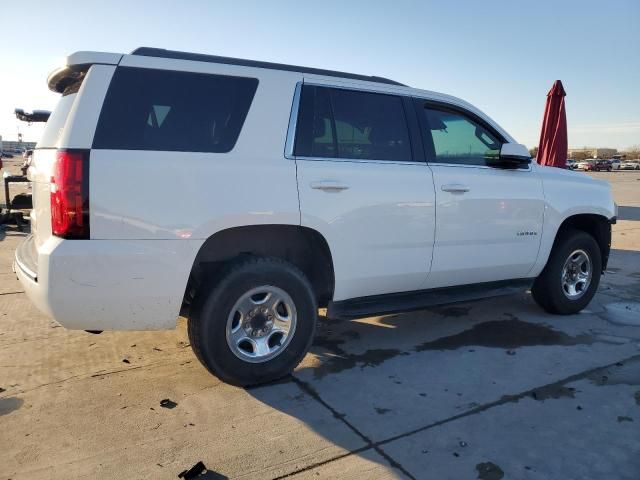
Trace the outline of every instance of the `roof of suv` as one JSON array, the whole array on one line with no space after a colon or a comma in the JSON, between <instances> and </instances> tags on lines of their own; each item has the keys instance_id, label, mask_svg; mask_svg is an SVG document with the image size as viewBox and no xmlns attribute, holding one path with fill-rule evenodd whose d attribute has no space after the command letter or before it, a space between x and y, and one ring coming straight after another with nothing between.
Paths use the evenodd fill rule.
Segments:
<instances>
[{"instance_id":1,"label":"roof of suv","mask_svg":"<svg viewBox=\"0 0 640 480\"><path fill-rule=\"evenodd\" d=\"M148 47L140 47L131 52L130 56L158 58L231 65L245 67L267 69L286 72L307 74L320 77L332 77L337 79L352 80L377 84L381 86L383 90L448 103L471 111L492 125L508 142L516 142L511 136L488 116L469 103L459 98L445 94L421 89L417 89L387 78L363 75L330 70L228 57L177 51ZM119 66L127 54L118 53L87 51L77 51L67 57L65 65L53 71L49 76L47 81L50 90L61 94L66 87L84 75L90 66L95 64Z\"/></svg>"},{"instance_id":2,"label":"roof of suv","mask_svg":"<svg viewBox=\"0 0 640 480\"><path fill-rule=\"evenodd\" d=\"M371 76L299 66L267 62L212 55L176 51L157 48L145 47L141 47L134 50L131 54L132 55L198 61L203 62L235 65L269 69L284 71L296 72L358 80L401 86L407 86L399 82L387 78L375 76Z\"/></svg>"}]
</instances>

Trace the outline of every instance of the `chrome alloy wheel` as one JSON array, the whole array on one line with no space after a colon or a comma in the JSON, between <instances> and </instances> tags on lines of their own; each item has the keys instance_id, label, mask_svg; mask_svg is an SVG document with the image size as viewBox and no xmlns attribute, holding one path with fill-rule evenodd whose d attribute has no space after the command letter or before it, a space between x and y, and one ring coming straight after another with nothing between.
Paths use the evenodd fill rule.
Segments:
<instances>
[{"instance_id":1,"label":"chrome alloy wheel","mask_svg":"<svg viewBox=\"0 0 640 480\"><path fill-rule=\"evenodd\" d=\"M295 332L297 316L295 305L291 297L283 290L274 286L265 285L245 292L237 301L229 313L226 329L226 338L228 346L235 355L242 360L253 363L261 363L270 360L283 352L291 340Z\"/></svg>"},{"instance_id":2,"label":"chrome alloy wheel","mask_svg":"<svg viewBox=\"0 0 640 480\"><path fill-rule=\"evenodd\" d=\"M562 271L562 288L566 297L571 300L576 300L583 296L587 290L591 282L592 276L592 265L589 255L583 250L579 249L572 252L565 262Z\"/></svg>"}]
</instances>

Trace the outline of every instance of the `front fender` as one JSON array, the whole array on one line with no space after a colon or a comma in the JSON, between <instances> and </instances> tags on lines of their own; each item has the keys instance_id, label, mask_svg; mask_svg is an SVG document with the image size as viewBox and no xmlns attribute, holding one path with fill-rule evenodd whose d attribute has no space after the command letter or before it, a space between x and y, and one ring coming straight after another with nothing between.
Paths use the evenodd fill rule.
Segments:
<instances>
[{"instance_id":1,"label":"front fender","mask_svg":"<svg viewBox=\"0 0 640 480\"><path fill-rule=\"evenodd\" d=\"M543 230L538 258L530 273L532 277L537 276L542 270L546 264L558 232L564 222L578 215L595 215L609 222L615 220L617 207L613 199L610 183L594 179L583 173L551 167L535 166L542 179L545 202L545 208Z\"/></svg>"}]
</instances>

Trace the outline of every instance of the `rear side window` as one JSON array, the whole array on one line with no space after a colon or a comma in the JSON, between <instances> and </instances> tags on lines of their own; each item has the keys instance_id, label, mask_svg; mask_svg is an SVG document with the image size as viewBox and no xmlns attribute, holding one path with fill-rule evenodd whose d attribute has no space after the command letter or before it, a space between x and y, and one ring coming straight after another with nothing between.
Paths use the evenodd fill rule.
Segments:
<instances>
[{"instance_id":1,"label":"rear side window","mask_svg":"<svg viewBox=\"0 0 640 480\"><path fill-rule=\"evenodd\" d=\"M412 157L408 129L402 100L399 96L306 85L302 89L294 152L295 156L310 157L398 161L411 161Z\"/></svg>"},{"instance_id":2,"label":"rear side window","mask_svg":"<svg viewBox=\"0 0 640 480\"><path fill-rule=\"evenodd\" d=\"M258 85L258 79L185 72L125 67L119 67L114 74L102 109L94 139L93 148L106 149L227 153L235 146Z\"/></svg>"}]
</instances>

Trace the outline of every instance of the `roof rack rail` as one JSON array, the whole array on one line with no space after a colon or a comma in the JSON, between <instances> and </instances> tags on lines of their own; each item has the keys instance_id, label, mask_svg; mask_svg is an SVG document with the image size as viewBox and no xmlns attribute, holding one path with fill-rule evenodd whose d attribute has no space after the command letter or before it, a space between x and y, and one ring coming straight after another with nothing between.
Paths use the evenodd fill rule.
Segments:
<instances>
[{"instance_id":1,"label":"roof rack rail","mask_svg":"<svg viewBox=\"0 0 640 480\"><path fill-rule=\"evenodd\" d=\"M396 81L382 77L362 75L336 71L275 63L203 54L176 51L157 48L145 47L140 47L131 52L131 55L165 58L196 61L212 63L235 65L276 70L296 72L358 80L401 86L407 86Z\"/></svg>"}]
</instances>

